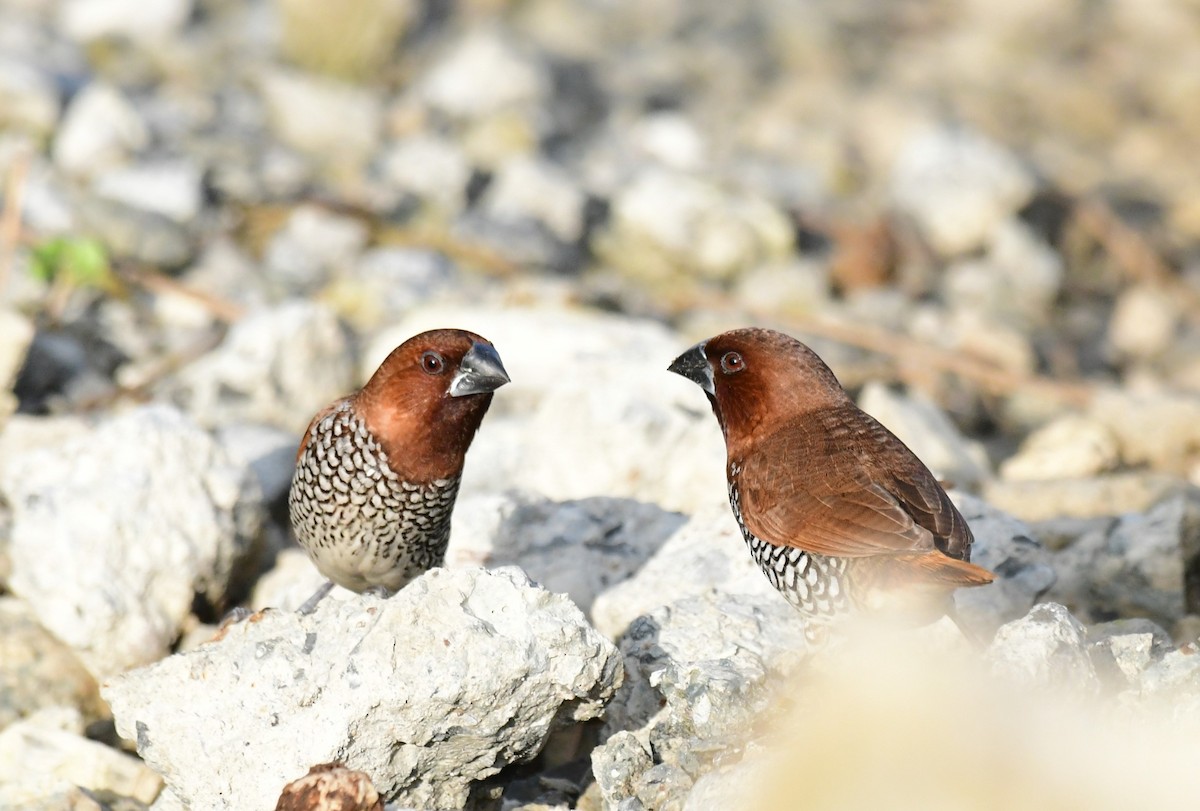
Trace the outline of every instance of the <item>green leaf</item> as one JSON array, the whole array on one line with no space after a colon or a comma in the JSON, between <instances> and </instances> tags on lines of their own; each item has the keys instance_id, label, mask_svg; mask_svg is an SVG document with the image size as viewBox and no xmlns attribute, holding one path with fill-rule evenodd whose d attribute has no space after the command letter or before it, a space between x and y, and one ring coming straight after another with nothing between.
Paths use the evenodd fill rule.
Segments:
<instances>
[{"instance_id":1,"label":"green leaf","mask_svg":"<svg viewBox=\"0 0 1200 811\"><path fill-rule=\"evenodd\" d=\"M30 270L34 276L47 282L60 278L72 286L108 289L114 285L114 280L108 255L102 243L93 238L75 237L58 237L34 247L31 256Z\"/></svg>"}]
</instances>

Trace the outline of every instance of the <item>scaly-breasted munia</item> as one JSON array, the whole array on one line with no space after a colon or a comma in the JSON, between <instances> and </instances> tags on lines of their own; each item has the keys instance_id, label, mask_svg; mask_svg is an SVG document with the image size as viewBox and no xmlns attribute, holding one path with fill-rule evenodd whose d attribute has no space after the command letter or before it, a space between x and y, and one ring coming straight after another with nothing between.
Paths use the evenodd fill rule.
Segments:
<instances>
[{"instance_id":1,"label":"scaly-breasted munia","mask_svg":"<svg viewBox=\"0 0 1200 811\"><path fill-rule=\"evenodd\" d=\"M813 641L824 639L830 621L853 612L921 599L924 620L945 612L952 589L984 584L994 579L988 571L969 562L972 532L931 472L897 437L854 404L827 365L808 347L785 334L765 329L741 329L724 333L693 346L674 360L669 369L699 384L709 399L726 441L728 494L732 510L752 555L771 583L806 617L806 635Z\"/></svg>"},{"instance_id":2,"label":"scaly-breasted munia","mask_svg":"<svg viewBox=\"0 0 1200 811\"><path fill-rule=\"evenodd\" d=\"M418 334L393 350L362 389L325 407L312 421L299 448L289 500L291 522L297 539L318 568L330 581L299 609L307 614L335 583L358 593L370 589L396 591L423 572L442 563L449 538L450 522L467 451L491 402L493 391L510 380L493 345L478 335L459 329L441 329Z\"/></svg>"}]
</instances>

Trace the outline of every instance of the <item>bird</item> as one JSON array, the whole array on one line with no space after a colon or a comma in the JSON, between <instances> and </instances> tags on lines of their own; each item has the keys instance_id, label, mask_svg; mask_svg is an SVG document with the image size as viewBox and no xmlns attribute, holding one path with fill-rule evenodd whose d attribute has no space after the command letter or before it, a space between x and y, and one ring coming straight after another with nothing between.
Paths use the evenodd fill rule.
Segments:
<instances>
[{"instance_id":1,"label":"bird","mask_svg":"<svg viewBox=\"0 0 1200 811\"><path fill-rule=\"evenodd\" d=\"M947 614L954 620L951 592L958 587L985 585L994 579L991 572L970 562L973 533L935 476L899 438L856 406L828 366L805 343L780 332L759 327L728 331L695 344L676 358L667 368L701 386L711 405L725 439L728 495L733 514L752 556L771 584L804 616L806 640L818 648L829 640L830 628L848 616L896 611L922 625Z\"/></svg>"},{"instance_id":2,"label":"bird","mask_svg":"<svg viewBox=\"0 0 1200 811\"><path fill-rule=\"evenodd\" d=\"M313 417L299 446L288 502L291 524L297 540L327 582L300 607L300 614L310 613L335 584L356 592L394 593L420 574L443 562L466 454L497 390L510 379L492 342L463 329L438 329L417 334L394 349L360 390L328 405Z\"/></svg>"}]
</instances>

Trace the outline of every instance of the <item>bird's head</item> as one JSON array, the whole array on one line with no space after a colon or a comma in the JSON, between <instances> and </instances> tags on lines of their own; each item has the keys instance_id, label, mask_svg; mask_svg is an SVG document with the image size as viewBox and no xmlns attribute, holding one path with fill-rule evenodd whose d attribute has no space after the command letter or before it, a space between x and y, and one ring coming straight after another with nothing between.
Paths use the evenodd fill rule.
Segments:
<instances>
[{"instance_id":1,"label":"bird's head","mask_svg":"<svg viewBox=\"0 0 1200 811\"><path fill-rule=\"evenodd\" d=\"M668 368L699 385L708 397L730 447L769 431L777 425L812 411L847 403L849 398L828 366L805 344L780 332L758 328L744 328L723 333L696 344L676 358Z\"/></svg>"},{"instance_id":2,"label":"bird's head","mask_svg":"<svg viewBox=\"0 0 1200 811\"><path fill-rule=\"evenodd\" d=\"M489 407L495 390L510 380L493 344L481 336L461 329L440 329L417 334L392 351L355 398L355 409L384 447L393 465L427 464L438 476L461 467L463 458Z\"/></svg>"}]
</instances>

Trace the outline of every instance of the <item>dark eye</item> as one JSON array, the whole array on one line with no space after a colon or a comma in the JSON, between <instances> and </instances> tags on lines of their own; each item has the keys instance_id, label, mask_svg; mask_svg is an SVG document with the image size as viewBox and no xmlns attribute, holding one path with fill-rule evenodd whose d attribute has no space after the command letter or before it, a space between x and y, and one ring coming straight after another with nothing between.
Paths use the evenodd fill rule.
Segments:
<instances>
[{"instance_id":1,"label":"dark eye","mask_svg":"<svg viewBox=\"0 0 1200 811\"><path fill-rule=\"evenodd\" d=\"M434 351L426 351L421 358L421 365L423 370L428 374L435 375L440 374L444 371L445 365L443 357L438 353Z\"/></svg>"},{"instance_id":2,"label":"dark eye","mask_svg":"<svg viewBox=\"0 0 1200 811\"><path fill-rule=\"evenodd\" d=\"M742 356L737 352L732 351L724 354L721 359L721 367L726 374L735 374L745 369L745 362Z\"/></svg>"}]
</instances>

